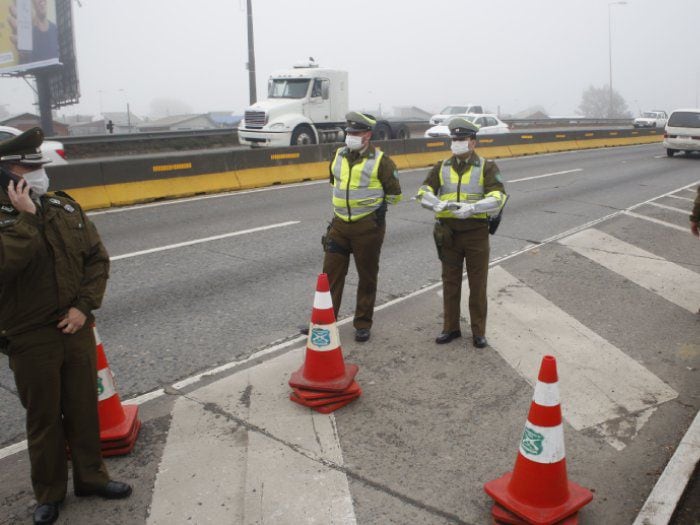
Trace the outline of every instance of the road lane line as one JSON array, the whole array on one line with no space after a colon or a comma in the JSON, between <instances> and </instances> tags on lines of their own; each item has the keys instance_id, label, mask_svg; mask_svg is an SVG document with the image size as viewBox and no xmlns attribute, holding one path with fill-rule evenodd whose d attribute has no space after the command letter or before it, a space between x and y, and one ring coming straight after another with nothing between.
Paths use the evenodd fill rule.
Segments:
<instances>
[{"instance_id":1,"label":"road lane line","mask_svg":"<svg viewBox=\"0 0 700 525\"><path fill-rule=\"evenodd\" d=\"M659 256L618 239L604 232L594 229L588 229L561 240L558 242L604 267L620 275L642 287L664 298L668 301L687 310L693 314L697 312L700 299L700 274L668 261Z\"/></svg>"},{"instance_id":2,"label":"road lane line","mask_svg":"<svg viewBox=\"0 0 700 525\"><path fill-rule=\"evenodd\" d=\"M152 500L149 524L172 523L175 516L186 516L194 523L336 523L342 525L355 525L356 522L334 416L320 414L294 404L288 400L290 391L286 381L290 371L302 364L304 349L299 348L254 367L229 376L192 392L177 400L168 437L159 467Z\"/></svg>"},{"instance_id":3,"label":"road lane line","mask_svg":"<svg viewBox=\"0 0 700 525\"><path fill-rule=\"evenodd\" d=\"M180 248L227 238L277 228L298 224L301 221L289 221L285 222L244 230L193 240L164 246L110 257L110 261L114 261L169 250Z\"/></svg>"},{"instance_id":4,"label":"road lane line","mask_svg":"<svg viewBox=\"0 0 700 525\"><path fill-rule=\"evenodd\" d=\"M690 211L688 210L678 208L671 206L666 205L655 202L650 202L647 204L654 206L664 209L677 212L686 215L690 215Z\"/></svg>"},{"instance_id":5,"label":"road lane line","mask_svg":"<svg viewBox=\"0 0 700 525\"><path fill-rule=\"evenodd\" d=\"M489 302L495 306L489 309L490 340L492 346L504 359L532 385L537 375L542 355L549 354L557 358L562 396L563 415L576 431L592 427L617 449L621 450L649 416L649 410L678 396L677 392L632 358L499 266L490 270L489 279ZM606 425L611 420L621 421L620 414L626 414L624 424ZM467 308L468 294L463 294L463 308Z\"/></svg>"},{"instance_id":6,"label":"road lane line","mask_svg":"<svg viewBox=\"0 0 700 525\"><path fill-rule=\"evenodd\" d=\"M509 184L526 181L542 178L560 175L579 172L584 170L580 168L576 168L578 169L574 169L556 172L550 173L534 176L512 180L506 180L505 182Z\"/></svg>"},{"instance_id":7,"label":"road lane line","mask_svg":"<svg viewBox=\"0 0 700 525\"><path fill-rule=\"evenodd\" d=\"M689 228L685 228L672 223L644 215L629 211L625 211L624 214L628 216L644 220L673 229L684 232L686 233L690 231Z\"/></svg>"},{"instance_id":8,"label":"road lane line","mask_svg":"<svg viewBox=\"0 0 700 525\"><path fill-rule=\"evenodd\" d=\"M632 525L666 525L670 522L678 502L682 496L700 458L700 412L698 412L669 462L662 473Z\"/></svg>"},{"instance_id":9,"label":"road lane line","mask_svg":"<svg viewBox=\"0 0 700 525\"><path fill-rule=\"evenodd\" d=\"M692 199L680 196L674 195L669 195L667 196L673 198L677 199L682 200L689 202L694 202L694 199Z\"/></svg>"}]
</instances>

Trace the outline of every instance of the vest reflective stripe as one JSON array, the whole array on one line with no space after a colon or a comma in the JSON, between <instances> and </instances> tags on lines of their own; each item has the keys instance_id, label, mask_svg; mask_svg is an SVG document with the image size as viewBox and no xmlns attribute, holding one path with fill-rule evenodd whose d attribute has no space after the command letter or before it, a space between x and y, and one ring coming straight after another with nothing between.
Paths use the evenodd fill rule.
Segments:
<instances>
[{"instance_id":1,"label":"vest reflective stripe","mask_svg":"<svg viewBox=\"0 0 700 525\"><path fill-rule=\"evenodd\" d=\"M478 156L478 165L469 164L469 169L461 176L457 173L452 164L452 159L448 159L442 162L440 173L440 187L436 195L443 201L451 201L473 203L478 201L484 198L483 166L485 165L485 159ZM435 214L437 218L455 218L452 210L444 210ZM485 213L473 215L469 218L484 219L489 216Z\"/></svg>"},{"instance_id":2,"label":"vest reflective stripe","mask_svg":"<svg viewBox=\"0 0 700 525\"><path fill-rule=\"evenodd\" d=\"M383 204L385 196L384 191L378 176L379 164L384 153L377 149L367 157L363 157L362 161L350 167L346 157L349 152L346 148L339 148L336 153L332 168L334 180L332 201L335 215L347 222L354 222L370 214L376 210Z\"/></svg>"}]
</instances>

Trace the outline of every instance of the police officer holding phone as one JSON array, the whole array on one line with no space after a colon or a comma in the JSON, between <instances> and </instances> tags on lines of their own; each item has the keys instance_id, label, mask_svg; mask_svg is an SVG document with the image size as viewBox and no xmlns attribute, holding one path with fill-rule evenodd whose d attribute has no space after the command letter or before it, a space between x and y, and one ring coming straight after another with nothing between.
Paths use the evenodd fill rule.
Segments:
<instances>
[{"instance_id":1,"label":"police officer holding phone","mask_svg":"<svg viewBox=\"0 0 700 525\"><path fill-rule=\"evenodd\" d=\"M445 344L461 336L460 323L460 306L463 269L465 261L469 285L469 308L472 339L475 347L482 348L489 345L485 336L487 309L487 280L490 248L489 233L494 233L497 223L489 224L489 217L498 217L507 199L498 167L494 162L483 158L474 151L479 127L465 118L457 117L449 120L448 127L450 132L452 157L436 163L423 183L416 196L423 207L432 210L435 214L434 236L442 266L444 317L443 331L436 339L436 344Z\"/></svg>"},{"instance_id":2,"label":"police officer holding phone","mask_svg":"<svg viewBox=\"0 0 700 525\"><path fill-rule=\"evenodd\" d=\"M67 491L66 441L71 451L74 491L76 496L99 496L112 499L128 497L132 488L127 484L111 480L102 460L97 405L96 345L91 325L94 319L92 312L100 306L108 278L109 258L95 227L85 215L78 204L63 192L47 193L49 180L42 166L48 162L39 150L44 137L40 128L34 128L0 144L0 350L8 356L20 400L26 411L26 430L31 469L31 480L38 505L34 513L34 524L54 523Z\"/></svg>"}]
</instances>

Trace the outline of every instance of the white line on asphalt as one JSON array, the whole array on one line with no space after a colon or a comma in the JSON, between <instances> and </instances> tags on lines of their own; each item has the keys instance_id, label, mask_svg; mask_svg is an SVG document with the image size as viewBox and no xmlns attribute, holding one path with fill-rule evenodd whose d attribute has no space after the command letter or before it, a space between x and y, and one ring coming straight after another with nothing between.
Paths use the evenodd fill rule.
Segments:
<instances>
[{"instance_id":1,"label":"white line on asphalt","mask_svg":"<svg viewBox=\"0 0 700 525\"><path fill-rule=\"evenodd\" d=\"M668 301L687 310L693 314L697 312L700 295L700 274L692 271L606 233L595 229L589 229L558 241L562 244L602 266L620 275L642 287L664 298Z\"/></svg>"},{"instance_id":2,"label":"white line on asphalt","mask_svg":"<svg viewBox=\"0 0 700 525\"><path fill-rule=\"evenodd\" d=\"M635 520L633 525L667 525L671 519L677 504L683 494L688 483L700 458L700 412L698 412L671 459L662 473Z\"/></svg>"},{"instance_id":3,"label":"white line on asphalt","mask_svg":"<svg viewBox=\"0 0 700 525\"><path fill-rule=\"evenodd\" d=\"M637 208L651 201L665 197L671 194L699 184L699 181L686 185L638 204L632 206L626 210L621 210L591 221L545 239L540 243L530 245L490 261L489 266L492 267L510 259L578 232ZM299 336L290 340L259 351L244 359L230 362L205 372L199 373L174 384L173 388L181 388L197 382L209 376L241 366L253 360L297 344L307 340L307 336ZM441 287L443 283L437 282L398 298L393 299L375 307L375 312L413 298ZM26 440L0 449L0 460L26 448ZM163 389L159 389L134 399L149 396L148 399L154 399L164 394ZM348 324L354 319L351 315L337 322L338 326ZM132 400L126 400L127 404Z\"/></svg>"},{"instance_id":4,"label":"white line on asphalt","mask_svg":"<svg viewBox=\"0 0 700 525\"><path fill-rule=\"evenodd\" d=\"M689 202L694 202L694 199L692 199L680 196L674 195L668 195L668 197L686 201Z\"/></svg>"},{"instance_id":5,"label":"white line on asphalt","mask_svg":"<svg viewBox=\"0 0 700 525\"><path fill-rule=\"evenodd\" d=\"M596 429L611 445L620 450L626 446L620 437L630 438L629 426L638 430L642 426L635 421L640 417L645 418L648 409L677 397L678 393L632 358L563 310L499 266L489 272L489 302L497 306L489 311L491 346L519 373L530 383L534 384L543 354L553 355L557 358L562 396L563 415L576 430L599 426L610 420L619 420L622 413L627 415L625 423ZM468 310L468 294L463 294L462 307ZM626 381L619 381L623 375Z\"/></svg>"},{"instance_id":6,"label":"white line on asphalt","mask_svg":"<svg viewBox=\"0 0 700 525\"><path fill-rule=\"evenodd\" d=\"M505 182L509 183L514 183L532 180L542 178L560 175L566 174L583 171L580 167L576 169L574 169L556 172L539 175L512 180L506 181Z\"/></svg>"},{"instance_id":7,"label":"white line on asphalt","mask_svg":"<svg viewBox=\"0 0 700 525\"><path fill-rule=\"evenodd\" d=\"M647 204L654 206L664 209L677 212L685 215L689 215L690 214L689 210L682 209L671 206L666 205L655 202L650 202Z\"/></svg>"},{"instance_id":8,"label":"white line on asphalt","mask_svg":"<svg viewBox=\"0 0 700 525\"><path fill-rule=\"evenodd\" d=\"M297 224L301 221L289 221L285 222L244 230L188 241L140 251L110 257L110 261L114 261L153 253L163 251L175 249L203 243L241 235Z\"/></svg>"},{"instance_id":9,"label":"white line on asphalt","mask_svg":"<svg viewBox=\"0 0 700 525\"><path fill-rule=\"evenodd\" d=\"M635 218L641 219L676 230L686 232L690 232L689 228L685 228L672 223L633 212L629 211L625 211L624 214Z\"/></svg>"}]
</instances>

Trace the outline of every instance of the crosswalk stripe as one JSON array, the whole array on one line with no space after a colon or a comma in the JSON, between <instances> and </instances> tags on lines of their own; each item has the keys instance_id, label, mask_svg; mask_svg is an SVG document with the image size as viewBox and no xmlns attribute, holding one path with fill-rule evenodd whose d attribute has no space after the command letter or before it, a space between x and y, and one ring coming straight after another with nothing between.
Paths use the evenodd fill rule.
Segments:
<instances>
[{"instance_id":1,"label":"crosswalk stripe","mask_svg":"<svg viewBox=\"0 0 700 525\"><path fill-rule=\"evenodd\" d=\"M659 208L677 212L685 215L689 215L690 214L689 210L677 208L672 206L670 206L655 202L649 202L648 204Z\"/></svg>"},{"instance_id":2,"label":"crosswalk stripe","mask_svg":"<svg viewBox=\"0 0 700 525\"><path fill-rule=\"evenodd\" d=\"M673 198L689 202L694 202L694 199L689 198L676 195L667 195L667 197Z\"/></svg>"},{"instance_id":3,"label":"crosswalk stripe","mask_svg":"<svg viewBox=\"0 0 700 525\"><path fill-rule=\"evenodd\" d=\"M546 354L554 355L558 360L563 416L577 430L593 427L612 445L619 450L625 447L624 441L630 436L629 426L633 428L632 434L636 434L655 406L678 396L677 392L629 356L499 266L491 269L489 276L489 330L491 345L504 359L530 383L534 383L542 356ZM626 425L605 425L610 420L619 419L621 414L628 415ZM626 381L619 381L623 375Z\"/></svg>"},{"instance_id":4,"label":"crosswalk stripe","mask_svg":"<svg viewBox=\"0 0 700 525\"><path fill-rule=\"evenodd\" d=\"M672 223L651 217L641 214L636 213L631 211L624 211L623 214L632 217L639 219L645 220L671 229L674 229L679 231L688 232L690 228L685 228Z\"/></svg>"},{"instance_id":5,"label":"crosswalk stripe","mask_svg":"<svg viewBox=\"0 0 700 525\"><path fill-rule=\"evenodd\" d=\"M612 271L626 278L640 286L693 313L697 312L700 301L700 275L683 267L596 229L589 229L560 240L559 243L566 246Z\"/></svg>"},{"instance_id":6,"label":"crosswalk stripe","mask_svg":"<svg viewBox=\"0 0 700 525\"><path fill-rule=\"evenodd\" d=\"M156 481L149 524L181 522L198 523L297 523L355 525L356 521L346 475L342 471L343 459L334 418L294 404L287 399L290 391L286 381L291 370L297 369L303 359L303 347L246 370L242 371L190 393L177 401L169 434ZM173 521L178 514L186 517Z\"/></svg>"}]
</instances>

